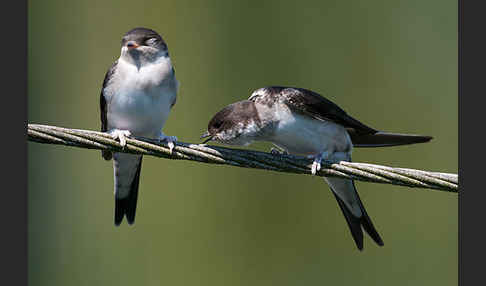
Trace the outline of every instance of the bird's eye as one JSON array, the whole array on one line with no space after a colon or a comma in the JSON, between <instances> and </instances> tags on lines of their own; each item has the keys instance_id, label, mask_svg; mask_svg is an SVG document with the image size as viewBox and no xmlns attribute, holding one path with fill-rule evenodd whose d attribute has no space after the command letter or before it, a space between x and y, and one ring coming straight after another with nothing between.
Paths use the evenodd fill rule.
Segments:
<instances>
[{"instance_id":1,"label":"bird's eye","mask_svg":"<svg viewBox=\"0 0 486 286\"><path fill-rule=\"evenodd\" d=\"M214 125L214 128L217 129L218 129L222 126L222 122L220 120L218 123L217 121Z\"/></svg>"},{"instance_id":2,"label":"bird's eye","mask_svg":"<svg viewBox=\"0 0 486 286\"><path fill-rule=\"evenodd\" d=\"M157 39L155 38L149 38L145 40L145 42L147 45L151 45L155 43Z\"/></svg>"}]
</instances>

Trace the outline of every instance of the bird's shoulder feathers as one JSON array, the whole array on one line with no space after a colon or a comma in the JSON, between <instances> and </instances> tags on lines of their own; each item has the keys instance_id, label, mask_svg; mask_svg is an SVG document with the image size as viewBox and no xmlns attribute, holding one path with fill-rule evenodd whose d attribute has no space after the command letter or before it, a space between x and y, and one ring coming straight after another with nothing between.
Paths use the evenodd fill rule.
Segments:
<instances>
[{"instance_id":1,"label":"bird's shoulder feathers","mask_svg":"<svg viewBox=\"0 0 486 286\"><path fill-rule=\"evenodd\" d=\"M277 103L284 103L293 111L313 118L318 120L331 121L341 125L346 128L351 129L359 133L373 134L377 132L372 128L367 126L350 116L342 109L334 103L313 91L301 88L274 86L259 89L252 93L249 99L257 104L262 104L271 107Z\"/></svg>"}]
</instances>

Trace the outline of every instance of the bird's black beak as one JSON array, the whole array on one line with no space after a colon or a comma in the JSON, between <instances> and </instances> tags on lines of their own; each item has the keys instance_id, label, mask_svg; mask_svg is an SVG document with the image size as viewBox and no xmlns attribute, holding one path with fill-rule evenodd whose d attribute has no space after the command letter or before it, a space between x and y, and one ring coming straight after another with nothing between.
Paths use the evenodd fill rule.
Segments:
<instances>
[{"instance_id":1,"label":"bird's black beak","mask_svg":"<svg viewBox=\"0 0 486 286\"><path fill-rule=\"evenodd\" d=\"M213 136L207 131L203 133L200 138L203 139L203 138L207 138L206 140L201 143L202 144L204 144L213 139Z\"/></svg>"},{"instance_id":2,"label":"bird's black beak","mask_svg":"<svg viewBox=\"0 0 486 286\"><path fill-rule=\"evenodd\" d=\"M134 41L128 41L126 45L129 51L130 51L139 47L139 45Z\"/></svg>"}]
</instances>

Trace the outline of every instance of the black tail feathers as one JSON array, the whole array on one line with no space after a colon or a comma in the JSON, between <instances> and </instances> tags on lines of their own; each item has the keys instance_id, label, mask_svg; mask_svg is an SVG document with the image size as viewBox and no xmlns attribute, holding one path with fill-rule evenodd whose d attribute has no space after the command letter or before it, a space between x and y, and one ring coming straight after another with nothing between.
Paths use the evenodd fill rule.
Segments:
<instances>
[{"instance_id":1,"label":"black tail feathers","mask_svg":"<svg viewBox=\"0 0 486 286\"><path fill-rule=\"evenodd\" d=\"M362 215L360 218L354 216L351 212L346 206L344 202L332 191L341 209L350 229L353 238L360 252L363 248L363 236L362 227L379 246L383 246L384 244L380 236L375 228L372 223L370 218L367 213L358 195L358 200Z\"/></svg>"},{"instance_id":2,"label":"black tail feathers","mask_svg":"<svg viewBox=\"0 0 486 286\"><path fill-rule=\"evenodd\" d=\"M126 216L127 221L129 225L133 224L135 220L136 211L138 196L139 183L142 161L143 156L140 159L139 165L133 180L131 184L130 191L129 195L126 197L121 199L115 198L115 205L114 224L118 227L122 221L124 216Z\"/></svg>"}]
</instances>

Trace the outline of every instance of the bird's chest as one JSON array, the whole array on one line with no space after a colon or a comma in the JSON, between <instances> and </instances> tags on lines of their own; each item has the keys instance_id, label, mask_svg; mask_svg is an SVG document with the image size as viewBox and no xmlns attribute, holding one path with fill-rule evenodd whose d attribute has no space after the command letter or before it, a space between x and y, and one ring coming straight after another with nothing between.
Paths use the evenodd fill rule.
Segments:
<instances>
[{"instance_id":1,"label":"bird's chest","mask_svg":"<svg viewBox=\"0 0 486 286\"><path fill-rule=\"evenodd\" d=\"M108 110L108 122L111 128L124 129L129 130L136 135L152 137L162 128L169 114L171 106L175 100L177 89L175 79L164 66L158 66L138 70L135 68L120 66L118 72L117 78L118 86L113 87Z\"/></svg>"},{"instance_id":2,"label":"bird's chest","mask_svg":"<svg viewBox=\"0 0 486 286\"><path fill-rule=\"evenodd\" d=\"M112 99L109 112L121 116L136 120L140 120L144 118L152 118L157 119L159 115L162 116L168 112L175 96L175 92L167 88L168 87L159 86L140 88L135 88L131 86L124 88L122 87L116 95Z\"/></svg>"}]
</instances>

